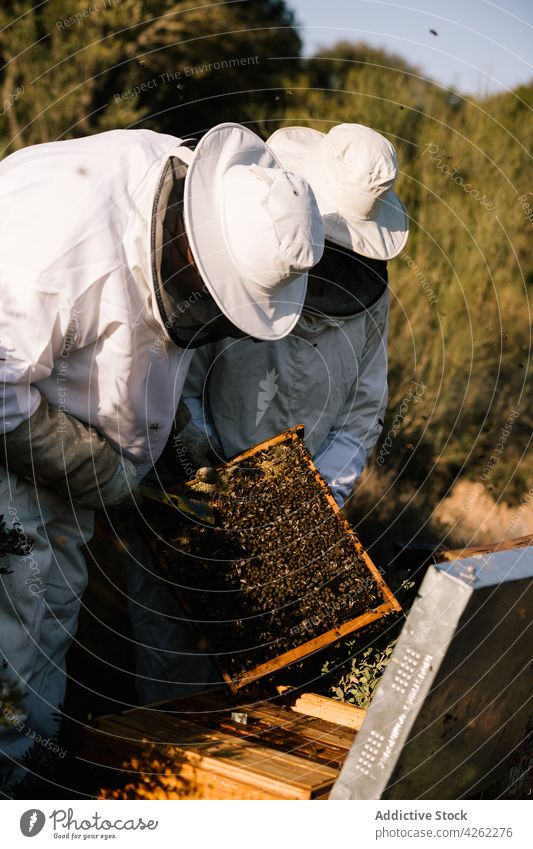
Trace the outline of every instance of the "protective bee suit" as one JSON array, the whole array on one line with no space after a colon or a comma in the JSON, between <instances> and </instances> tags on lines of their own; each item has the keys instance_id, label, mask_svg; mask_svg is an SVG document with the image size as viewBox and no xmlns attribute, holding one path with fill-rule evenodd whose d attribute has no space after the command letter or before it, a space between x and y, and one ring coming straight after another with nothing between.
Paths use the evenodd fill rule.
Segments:
<instances>
[{"instance_id":1,"label":"protective bee suit","mask_svg":"<svg viewBox=\"0 0 533 849\"><path fill-rule=\"evenodd\" d=\"M350 494L380 435L387 402L387 334L389 303L386 263L348 257L327 243L325 256L310 274L307 298L302 315L291 334L278 342L257 344L250 340L225 339L202 348L195 355L186 380L183 398L190 410L194 426L208 435L212 454L230 457L296 424L305 424L304 440L340 506ZM330 301L312 297L313 282L330 281ZM343 317L339 315L342 288L345 310L353 313ZM342 267L347 261L345 286L340 286ZM320 309L311 308L320 302Z\"/></svg>"},{"instance_id":2,"label":"protective bee suit","mask_svg":"<svg viewBox=\"0 0 533 849\"><path fill-rule=\"evenodd\" d=\"M208 132L194 155L178 138L145 130L117 130L83 139L39 145L17 152L0 164L0 285L3 293L0 320L1 403L0 512L27 542L24 554L8 554L0 563L0 643L2 684L23 694L19 709L4 718L9 724L0 730L0 773L8 784L20 777L17 765L28 755L50 753L59 726L57 713L65 694L65 655L73 636L88 572L80 548L92 535L93 507L134 506L139 481L160 455L168 437L194 348L226 327L273 337L284 335L298 318L306 284L305 271L320 257L324 238L319 215L307 184L281 171L263 143L247 129L227 124ZM276 266L259 296L255 289L254 269L222 238L223 214L202 184L205 179L216 193L227 179L240 191L248 216L263 214L262 268ZM162 276L167 205L173 188L189 184L182 198L190 261L183 266L183 289L169 287ZM290 196L298 234L287 250L280 251L278 238L268 240L274 197L276 224L283 227L283 198ZM274 289L292 287L291 306L278 311ZM227 281L218 289L209 282L213 267L226 263ZM221 247L204 260L198 250L206 232ZM230 224L223 235L233 239Z\"/></svg>"},{"instance_id":3,"label":"protective bee suit","mask_svg":"<svg viewBox=\"0 0 533 849\"><path fill-rule=\"evenodd\" d=\"M156 185L164 162L180 140L148 131L115 131L91 138L35 146L12 155L0 165L0 218L3 235L0 253L2 295L1 330L2 360L2 434L11 434L49 404L55 418L45 438L34 424L28 442L37 453L53 451L72 424L69 415L95 429L91 432L80 426L77 443L64 461L74 479L77 464L100 466L100 453L120 452L142 472L161 451L173 421L174 404L180 393L193 352L180 350L168 339L160 316L151 307L153 296L146 239ZM88 572L80 548L93 534L93 512L80 506L85 494L99 485L88 473L81 476L79 499L69 496L64 474L48 487L37 457L21 445L7 453L6 468L0 468L0 510L13 526L16 522L33 547L25 556L5 558L0 607L0 648L4 657L2 681L25 694L16 726L2 733L0 743L3 772L17 774L13 764L33 748L35 739L53 740L59 728L56 712L63 701L66 683L64 661L75 627ZM35 466L38 488L25 480L26 461ZM128 493L128 474L121 487ZM28 239L28 215L33 225ZM163 345L153 345L162 336Z\"/></svg>"}]
</instances>

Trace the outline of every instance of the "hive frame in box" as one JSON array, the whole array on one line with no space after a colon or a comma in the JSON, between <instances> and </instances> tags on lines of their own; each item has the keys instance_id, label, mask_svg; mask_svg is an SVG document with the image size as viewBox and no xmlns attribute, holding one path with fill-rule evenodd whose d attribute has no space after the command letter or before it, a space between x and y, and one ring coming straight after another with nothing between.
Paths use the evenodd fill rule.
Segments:
<instances>
[{"instance_id":1,"label":"hive frame in box","mask_svg":"<svg viewBox=\"0 0 533 849\"><path fill-rule=\"evenodd\" d=\"M229 675L211 645L209 648L224 680L235 695L244 687L293 663L307 657L315 652L340 640L388 614L401 611L400 605L362 545L354 530L342 514L327 485L310 457L304 457L323 490L326 498L342 525L347 535L353 543L359 558L362 559L376 583L383 598L383 603L359 615L353 619L263 663L238 675ZM279 444L303 439L304 425L297 425L235 456L222 468L243 462L260 452ZM183 598L182 602L186 608L186 602Z\"/></svg>"}]
</instances>

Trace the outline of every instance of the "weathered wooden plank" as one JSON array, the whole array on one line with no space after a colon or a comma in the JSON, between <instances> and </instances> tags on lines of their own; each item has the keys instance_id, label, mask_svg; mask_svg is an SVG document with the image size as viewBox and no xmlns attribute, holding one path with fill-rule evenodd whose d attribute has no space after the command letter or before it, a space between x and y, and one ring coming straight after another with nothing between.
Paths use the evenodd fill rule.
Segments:
<instances>
[{"instance_id":1,"label":"weathered wooden plank","mask_svg":"<svg viewBox=\"0 0 533 849\"><path fill-rule=\"evenodd\" d=\"M284 723L284 727L293 729L303 736L313 740L319 740L326 744L345 749L350 749L354 736L354 731L343 724L333 723L318 717L296 712L288 707L276 710L274 706L270 707L264 706L259 711L266 721Z\"/></svg>"},{"instance_id":2,"label":"weathered wooden plank","mask_svg":"<svg viewBox=\"0 0 533 849\"><path fill-rule=\"evenodd\" d=\"M305 758L314 762L340 768L349 750L349 746L341 746L336 744L332 734L326 740L324 735L312 728L309 724L313 722L312 718L308 717L292 722L271 724L266 717L259 717L252 715L248 715L247 725L236 724L229 719L211 724L211 727L242 738L252 743L257 743Z\"/></svg>"},{"instance_id":3,"label":"weathered wooden plank","mask_svg":"<svg viewBox=\"0 0 533 849\"><path fill-rule=\"evenodd\" d=\"M316 789L335 780L339 770L284 752L217 731L206 729L196 724L183 721L175 721L170 736L168 726L149 731L144 727L144 739L138 736L141 729L138 718L130 714L127 723L123 723L124 718L108 718L102 722L87 735L82 753L84 759L115 768L120 767L141 750L155 744L159 757L164 758L170 763L185 761L192 763L199 769L214 770L219 774L246 780L256 786L263 786L262 782L267 781L287 785L299 796L303 798Z\"/></svg>"},{"instance_id":4,"label":"weathered wooden plank","mask_svg":"<svg viewBox=\"0 0 533 849\"><path fill-rule=\"evenodd\" d=\"M237 705L229 703L227 694L193 696L188 698L130 710L100 718L85 736L81 754L82 759L113 770L109 782L115 786L129 782L130 793L139 798L241 798L298 799L325 798L337 777L354 738L353 730L316 717L298 713L288 707L268 701L258 701ZM231 711L237 709L246 714L247 724L236 723L231 718ZM119 788L114 791L111 787L104 795L125 792ZM324 699L325 704L334 700Z\"/></svg>"},{"instance_id":5,"label":"weathered wooden plank","mask_svg":"<svg viewBox=\"0 0 533 849\"><path fill-rule=\"evenodd\" d=\"M240 776L235 770L233 774L220 774L207 768L186 762L174 762L172 770L163 767L163 763L155 764L154 772L129 773L126 781L115 781L113 786L101 788L99 798L127 798L161 800L186 800L190 799L213 800L308 800L319 797L326 798L330 788L303 792L279 783L263 779L259 784L253 782L248 775Z\"/></svg>"},{"instance_id":6,"label":"weathered wooden plank","mask_svg":"<svg viewBox=\"0 0 533 849\"><path fill-rule=\"evenodd\" d=\"M197 721L201 724L243 736L252 731L251 723L255 723L253 733L258 733L262 727L267 731L282 729L299 734L303 740L317 741L336 749L347 750L351 747L355 731L360 727L365 712L355 706L326 697L306 693L292 696L288 692L285 698L286 704L279 704L271 700L243 702L232 704L221 693L217 696L200 694L178 700L161 702L157 705L131 709L120 714L127 726L129 716L134 715L139 740L146 737L147 729L157 726L160 734L165 727L170 734L175 720ZM246 712L249 724L244 726L236 724L231 718L232 711ZM290 689L281 686L280 691Z\"/></svg>"},{"instance_id":7,"label":"weathered wooden plank","mask_svg":"<svg viewBox=\"0 0 533 849\"><path fill-rule=\"evenodd\" d=\"M365 709L358 708L352 704L313 693L300 693L291 697L291 688L284 686L278 686L277 691L284 696L285 703L294 711L312 717L316 717L333 724L344 726L357 732L361 727L367 712Z\"/></svg>"},{"instance_id":8,"label":"weathered wooden plank","mask_svg":"<svg viewBox=\"0 0 533 849\"><path fill-rule=\"evenodd\" d=\"M332 699L314 693L304 693L297 697L290 708L296 712L311 716L318 717L331 723L341 725L356 731L360 730L366 715L367 711L356 707L350 704Z\"/></svg>"},{"instance_id":9,"label":"weathered wooden plank","mask_svg":"<svg viewBox=\"0 0 533 849\"><path fill-rule=\"evenodd\" d=\"M510 539L497 543L477 546L472 548L444 550L435 554L437 562L452 561L469 557L481 554L527 547L528 546L533 546L533 535L527 535L518 538Z\"/></svg>"}]
</instances>

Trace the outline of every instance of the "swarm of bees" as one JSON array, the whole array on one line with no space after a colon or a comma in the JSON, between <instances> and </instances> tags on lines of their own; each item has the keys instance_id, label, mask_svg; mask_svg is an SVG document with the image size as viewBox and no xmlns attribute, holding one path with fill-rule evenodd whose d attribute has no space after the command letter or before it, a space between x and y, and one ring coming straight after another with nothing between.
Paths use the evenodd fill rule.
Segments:
<instances>
[{"instance_id":1,"label":"swarm of bees","mask_svg":"<svg viewBox=\"0 0 533 849\"><path fill-rule=\"evenodd\" d=\"M225 668L234 673L245 671L347 621L380 602L379 588L369 580L368 571L326 495L327 490L309 461L310 457L301 439L268 447L238 464L229 464L218 472L217 482L197 490L216 506L217 524L215 528L187 522L181 524L175 537L167 542L160 558L166 579L170 581L181 602L204 635L211 651L218 654Z\"/></svg>"}]
</instances>

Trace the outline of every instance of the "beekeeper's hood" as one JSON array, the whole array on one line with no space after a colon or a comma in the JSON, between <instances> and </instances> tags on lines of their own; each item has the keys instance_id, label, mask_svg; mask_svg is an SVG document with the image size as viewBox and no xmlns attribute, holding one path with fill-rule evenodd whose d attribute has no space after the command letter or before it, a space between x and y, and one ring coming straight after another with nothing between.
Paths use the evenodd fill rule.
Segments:
<instances>
[{"instance_id":1,"label":"beekeeper's hood","mask_svg":"<svg viewBox=\"0 0 533 849\"><path fill-rule=\"evenodd\" d=\"M368 258L326 240L324 254L318 264L310 271L306 298L300 325L305 317L314 316L316 326L320 325L320 319L333 318L341 321L353 317L373 306L382 296L388 285L387 261Z\"/></svg>"},{"instance_id":2,"label":"beekeeper's hood","mask_svg":"<svg viewBox=\"0 0 533 849\"><path fill-rule=\"evenodd\" d=\"M225 123L207 132L192 151L188 146L179 147L164 168L155 194L151 233L152 276L158 307L169 335L180 345L196 347L211 338L221 314L243 333L260 340L275 340L287 335L298 321L305 298L308 270L320 260L324 245L324 227L313 192L304 178L280 168L276 159L264 142L250 130L237 124ZM176 214L169 229L168 208L174 208ZM177 236L176 246L170 243Z\"/></svg>"},{"instance_id":3,"label":"beekeeper's hood","mask_svg":"<svg viewBox=\"0 0 533 849\"><path fill-rule=\"evenodd\" d=\"M356 124L341 124L332 128L327 134L306 127L291 127L280 129L269 138L267 143L284 168L293 169L307 180L313 188L325 225L326 239L366 257L379 260L390 260L402 251L408 236L408 219L404 205L392 189L397 175L396 151L390 142L371 128Z\"/></svg>"}]
</instances>

